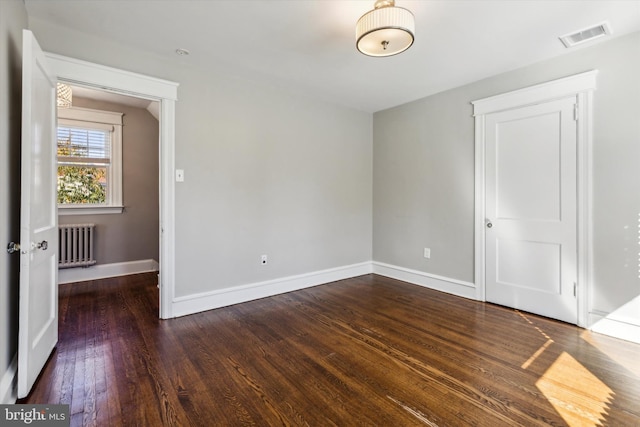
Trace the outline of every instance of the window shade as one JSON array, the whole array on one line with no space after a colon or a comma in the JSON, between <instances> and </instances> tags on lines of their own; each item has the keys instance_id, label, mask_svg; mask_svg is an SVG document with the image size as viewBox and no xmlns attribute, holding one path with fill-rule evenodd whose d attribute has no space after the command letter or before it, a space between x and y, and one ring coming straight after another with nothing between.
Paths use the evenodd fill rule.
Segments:
<instances>
[{"instance_id":1,"label":"window shade","mask_svg":"<svg viewBox=\"0 0 640 427\"><path fill-rule=\"evenodd\" d=\"M59 126L57 130L57 145L59 157L65 157L95 159L110 159L110 147L111 131L100 129L86 129L74 127L63 126Z\"/></svg>"}]
</instances>

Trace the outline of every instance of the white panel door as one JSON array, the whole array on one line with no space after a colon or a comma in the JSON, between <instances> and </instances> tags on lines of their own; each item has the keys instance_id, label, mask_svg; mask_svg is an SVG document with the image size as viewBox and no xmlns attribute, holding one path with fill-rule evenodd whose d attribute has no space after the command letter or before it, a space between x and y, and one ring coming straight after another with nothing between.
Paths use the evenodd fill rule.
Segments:
<instances>
[{"instance_id":1,"label":"white panel door","mask_svg":"<svg viewBox=\"0 0 640 427\"><path fill-rule=\"evenodd\" d=\"M577 123L574 118L575 96L535 105L490 114L486 115L486 177L486 300L492 302L576 324L577 320L577 300L575 296L575 284L577 279Z\"/></svg>"},{"instance_id":2,"label":"white panel door","mask_svg":"<svg viewBox=\"0 0 640 427\"><path fill-rule=\"evenodd\" d=\"M23 34L23 62L21 184L20 282L18 360L18 398L27 396L57 342L58 330L57 256L56 155L55 127L56 123L55 98L56 79L48 70L45 57L32 33L24 29Z\"/></svg>"}]
</instances>

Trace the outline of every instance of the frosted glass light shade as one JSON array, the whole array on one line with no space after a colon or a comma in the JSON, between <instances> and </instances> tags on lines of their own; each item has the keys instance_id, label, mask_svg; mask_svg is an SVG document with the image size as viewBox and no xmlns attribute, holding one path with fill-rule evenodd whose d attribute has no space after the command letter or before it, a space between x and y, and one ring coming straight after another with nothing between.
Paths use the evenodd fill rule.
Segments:
<instances>
[{"instance_id":1,"label":"frosted glass light shade","mask_svg":"<svg viewBox=\"0 0 640 427\"><path fill-rule=\"evenodd\" d=\"M382 1L376 2L376 8L363 15L358 21L356 27L356 39L357 49L365 55L380 57L395 55L408 49L414 43L415 21L413 14L409 10L394 6L394 1Z\"/></svg>"},{"instance_id":2,"label":"frosted glass light shade","mask_svg":"<svg viewBox=\"0 0 640 427\"><path fill-rule=\"evenodd\" d=\"M72 105L72 88L68 85L61 83L57 83L57 88L56 92L57 96L57 107L64 108L70 108Z\"/></svg>"}]
</instances>

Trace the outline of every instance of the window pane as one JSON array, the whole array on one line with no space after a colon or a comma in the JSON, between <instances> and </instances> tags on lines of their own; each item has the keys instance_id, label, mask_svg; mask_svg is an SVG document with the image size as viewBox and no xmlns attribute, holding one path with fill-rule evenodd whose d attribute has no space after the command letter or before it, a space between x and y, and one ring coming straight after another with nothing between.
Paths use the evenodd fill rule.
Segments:
<instances>
[{"instance_id":1,"label":"window pane","mask_svg":"<svg viewBox=\"0 0 640 427\"><path fill-rule=\"evenodd\" d=\"M57 187L59 204L104 204L106 200L107 171L106 167L101 167L82 165L63 165L58 167Z\"/></svg>"},{"instance_id":2,"label":"window pane","mask_svg":"<svg viewBox=\"0 0 640 427\"><path fill-rule=\"evenodd\" d=\"M109 158L110 138L110 132L97 129L87 129L59 126L57 132L57 156L89 158Z\"/></svg>"}]
</instances>

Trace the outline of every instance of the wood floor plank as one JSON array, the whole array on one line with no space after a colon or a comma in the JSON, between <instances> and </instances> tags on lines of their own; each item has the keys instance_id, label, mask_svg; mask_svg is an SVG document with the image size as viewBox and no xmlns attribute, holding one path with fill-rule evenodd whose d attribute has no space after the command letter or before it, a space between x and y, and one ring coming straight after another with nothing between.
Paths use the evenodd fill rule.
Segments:
<instances>
[{"instance_id":1,"label":"wood floor plank","mask_svg":"<svg viewBox=\"0 0 640 427\"><path fill-rule=\"evenodd\" d=\"M29 397L21 402L70 404L72 425L201 426L336 426L367 425L390 426L640 426L640 346L597 334L564 323L494 305L464 299L375 275L368 275L170 320L158 320L157 275L143 274L60 286L60 342Z\"/></svg>"}]
</instances>

